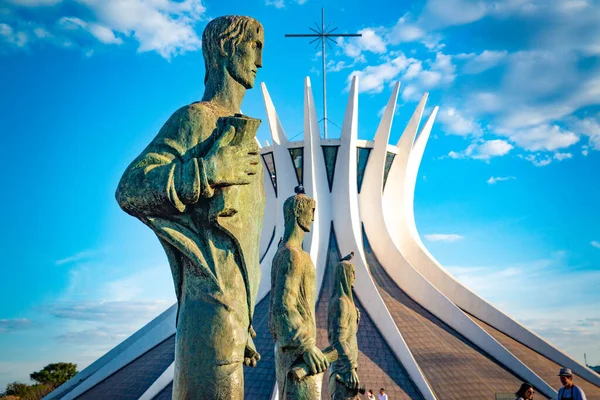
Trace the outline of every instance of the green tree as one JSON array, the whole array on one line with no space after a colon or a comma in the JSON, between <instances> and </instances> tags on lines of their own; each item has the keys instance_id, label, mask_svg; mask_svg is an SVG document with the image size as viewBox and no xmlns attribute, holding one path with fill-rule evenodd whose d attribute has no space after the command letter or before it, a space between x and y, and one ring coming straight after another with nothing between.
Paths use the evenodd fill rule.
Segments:
<instances>
[{"instance_id":1,"label":"green tree","mask_svg":"<svg viewBox=\"0 0 600 400\"><path fill-rule=\"evenodd\" d=\"M14 382L7 384L6 388L5 395L10 396L24 396L26 393L29 387L29 385L17 382Z\"/></svg>"},{"instance_id":2,"label":"green tree","mask_svg":"<svg viewBox=\"0 0 600 400\"><path fill-rule=\"evenodd\" d=\"M48 385L56 388L76 375L78 373L76 364L60 362L58 363L52 363L45 366L42 370L31 373L30 378L39 384L44 385Z\"/></svg>"}]
</instances>

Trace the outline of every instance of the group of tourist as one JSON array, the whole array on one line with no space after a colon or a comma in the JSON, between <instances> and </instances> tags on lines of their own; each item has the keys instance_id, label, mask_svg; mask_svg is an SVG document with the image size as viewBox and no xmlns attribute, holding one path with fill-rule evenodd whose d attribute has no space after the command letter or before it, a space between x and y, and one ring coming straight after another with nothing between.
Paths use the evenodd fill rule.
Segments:
<instances>
[{"instance_id":1,"label":"group of tourist","mask_svg":"<svg viewBox=\"0 0 600 400\"><path fill-rule=\"evenodd\" d=\"M377 398L377 400L388 400L388 397L386 393L385 392L384 388L380 388L380 392ZM366 396L367 400L376 400L376 398L372 389L370 389L366 394Z\"/></svg>"},{"instance_id":2,"label":"group of tourist","mask_svg":"<svg viewBox=\"0 0 600 400\"><path fill-rule=\"evenodd\" d=\"M573 375L571 369L562 367L558 375L563 386L558 392L558 400L586 400L586 396L582 389L573 383ZM516 392L517 400L533 400L535 392L533 386L529 383L523 383L518 391Z\"/></svg>"}]
</instances>

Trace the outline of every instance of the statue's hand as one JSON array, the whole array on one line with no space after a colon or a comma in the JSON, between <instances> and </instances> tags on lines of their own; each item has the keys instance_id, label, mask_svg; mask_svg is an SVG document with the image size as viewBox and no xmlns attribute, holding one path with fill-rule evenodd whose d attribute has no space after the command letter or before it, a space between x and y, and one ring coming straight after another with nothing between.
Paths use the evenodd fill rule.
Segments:
<instances>
[{"instance_id":1,"label":"statue's hand","mask_svg":"<svg viewBox=\"0 0 600 400\"><path fill-rule=\"evenodd\" d=\"M329 361L321 351L320 349L315 346L313 346L307 350L303 354L303 359L306 364L309 368L311 372L311 376L325 371L329 365Z\"/></svg>"},{"instance_id":2,"label":"statue's hand","mask_svg":"<svg viewBox=\"0 0 600 400\"><path fill-rule=\"evenodd\" d=\"M214 188L215 187L235 185L243 185L251 183L253 176L259 173L261 167L260 163L259 146L254 142L244 145L229 145L235 135L235 128L229 124L225 129L220 138L216 140L209 152L203 157L206 167L206 174L209 185Z\"/></svg>"},{"instance_id":3,"label":"statue's hand","mask_svg":"<svg viewBox=\"0 0 600 400\"><path fill-rule=\"evenodd\" d=\"M357 374L356 369L353 369L349 371L344 375L344 384L349 388L355 390L359 388L359 379Z\"/></svg>"},{"instance_id":4,"label":"statue's hand","mask_svg":"<svg viewBox=\"0 0 600 400\"><path fill-rule=\"evenodd\" d=\"M252 367L256 367L256 366L258 362L261 358L260 354L257 351L253 342L252 337L249 337L246 345L244 357L244 365Z\"/></svg>"}]
</instances>

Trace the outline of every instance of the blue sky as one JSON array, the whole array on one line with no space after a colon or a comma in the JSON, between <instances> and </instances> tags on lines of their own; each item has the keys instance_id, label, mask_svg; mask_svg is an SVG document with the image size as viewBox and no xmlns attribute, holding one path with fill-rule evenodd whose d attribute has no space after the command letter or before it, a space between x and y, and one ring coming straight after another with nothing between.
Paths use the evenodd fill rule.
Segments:
<instances>
[{"instance_id":1,"label":"blue sky","mask_svg":"<svg viewBox=\"0 0 600 400\"><path fill-rule=\"evenodd\" d=\"M420 171L415 200L417 227L431 253L469 287L579 360L585 351L591 364L600 364L600 225L598 172L600 165L600 3L588 0L506 0L501 2L460 0L382 1L253 0L223 2L214 0L7 0L0 5L0 129L4 149L0 214L4 227L0 314L0 389L13 380L28 381L28 374L50 362L69 361L84 367L175 302L170 273L163 251L151 231L119 209L113 195L124 168L147 144L174 110L202 97L204 69L200 47L201 32L209 19L226 14L251 15L265 26L264 66L257 79L266 82L289 138L302 139L303 77L312 77L317 106L321 108L320 53L306 40L284 38L284 33L302 33L319 20L321 6L340 32L361 31L363 38L340 41L328 54L328 104L330 121L341 126L350 76L360 75L359 137L371 140L394 81L403 82L391 142L395 143L423 91L430 92L429 106L441 107ZM260 89L249 91L242 107L245 113L266 120ZM270 138L266 122L259 130L260 141ZM330 137L339 136L339 129L330 124Z\"/></svg>"}]
</instances>

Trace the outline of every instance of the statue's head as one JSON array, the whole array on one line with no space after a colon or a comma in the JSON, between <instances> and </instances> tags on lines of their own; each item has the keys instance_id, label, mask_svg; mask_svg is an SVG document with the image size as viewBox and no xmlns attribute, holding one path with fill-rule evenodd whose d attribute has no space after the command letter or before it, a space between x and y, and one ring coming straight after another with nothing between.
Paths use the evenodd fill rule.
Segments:
<instances>
[{"instance_id":1,"label":"statue's head","mask_svg":"<svg viewBox=\"0 0 600 400\"><path fill-rule=\"evenodd\" d=\"M224 70L236 81L247 89L253 88L258 68L262 68L262 51L264 40L264 31L262 25L255 19L244 16L223 16L214 19L207 24L202 37L202 48L205 64L206 73L204 83L208 82L211 74L217 74L219 70Z\"/></svg>"},{"instance_id":2,"label":"statue's head","mask_svg":"<svg viewBox=\"0 0 600 400\"><path fill-rule=\"evenodd\" d=\"M314 220L314 213L316 205L316 201L302 193L300 193L286 199L284 203L284 216L286 231L291 230L296 223L304 232L310 232L311 225Z\"/></svg>"},{"instance_id":3,"label":"statue's head","mask_svg":"<svg viewBox=\"0 0 600 400\"><path fill-rule=\"evenodd\" d=\"M342 261L336 265L334 273L334 281L336 286L340 286L343 292L350 295L351 290L354 286L355 278L355 267L353 263L345 261Z\"/></svg>"}]
</instances>

